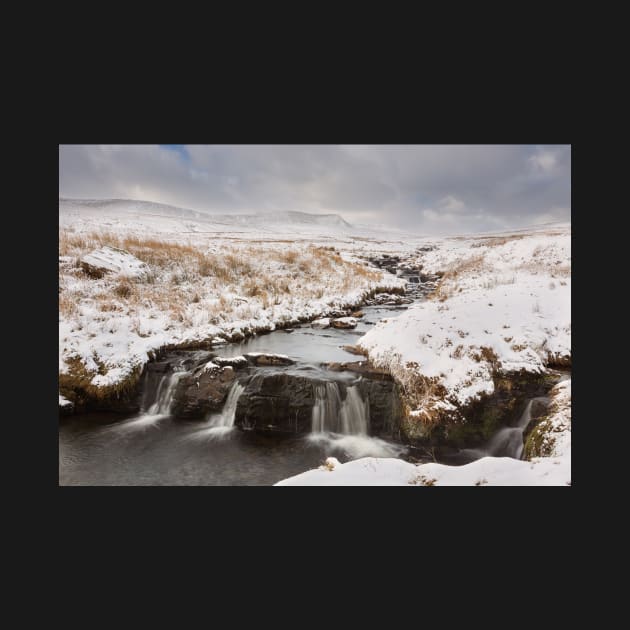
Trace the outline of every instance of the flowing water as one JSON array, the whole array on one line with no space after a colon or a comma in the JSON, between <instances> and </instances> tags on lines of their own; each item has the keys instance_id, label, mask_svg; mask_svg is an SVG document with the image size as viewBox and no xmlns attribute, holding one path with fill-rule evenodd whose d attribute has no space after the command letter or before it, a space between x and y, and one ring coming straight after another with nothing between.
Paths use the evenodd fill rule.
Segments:
<instances>
[{"instance_id":1,"label":"flowing water","mask_svg":"<svg viewBox=\"0 0 630 630\"><path fill-rule=\"evenodd\" d=\"M344 461L365 456L398 456L407 449L401 445L369 436L369 402L361 396L357 375L348 372L332 373L320 367L319 363L333 361L355 361L363 359L342 349L343 345L351 345L382 317L399 315L400 309L384 307L364 307L364 316L355 330L315 329L307 324L290 332L282 330L250 338L241 343L226 345L215 350L221 356L230 357L249 352L261 352L287 354L297 361L286 372L331 380L315 387L316 402L312 418L312 434L305 436L264 435L234 429L237 403L244 390L243 384L235 381L220 413L212 414L203 422L182 422L173 419L170 413L178 381L186 374L186 358L175 362L166 373L146 371L144 378L140 414L126 418L111 413L85 414L64 418L59 427L59 481L61 485L267 485L321 464L327 456L333 455Z\"/></svg>"},{"instance_id":2,"label":"flowing water","mask_svg":"<svg viewBox=\"0 0 630 630\"><path fill-rule=\"evenodd\" d=\"M219 356L231 357L250 352L286 353L297 363L283 370L316 378L310 434L306 436L267 434L238 430L234 426L238 402L245 389L243 384L235 381L220 412L211 414L202 422L182 422L172 418L173 397L179 381L195 363L194 353L145 373L140 414L125 418L111 413L74 415L63 419L59 427L59 485L268 485L321 464L327 456L334 455L342 461L364 457L405 457L407 449L404 445L370 436L370 408L367 396L362 395L361 378L350 372L332 373L320 367L319 363L333 361L357 361L363 358L344 351L342 346L351 345L381 318L399 315L400 309L388 307L364 307L364 314L356 330L314 329L307 324L290 332L281 330L217 349ZM447 463L462 464L487 455L522 457L523 431L531 418L531 400L514 426L504 427L482 448L464 449Z\"/></svg>"},{"instance_id":3,"label":"flowing water","mask_svg":"<svg viewBox=\"0 0 630 630\"><path fill-rule=\"evenodd\" d=\"M226 436L233 431L238 400L245 389L239 382L235 381L229 393L223 408L220 413L211 414L202 427L191 435L192 439L214 439Z\"/></svg>"},{"instance_id":4,"label":"flowing water","mask_svg":"<svg viewBox=\"0 0 630 630\"><path fill-rule=\"evenodd\" d=\"M443 462L450 464L465 464L485 456L500 457L510 457L516 459L522 459L524 447L524 432L532 417L532 406L537 400L547 406L549 399L545 397L538 397L528 400L522 412L514 424L503 427L496 432L485 444L477 448L470 448L462 449L455 453L443 457Z\"/></svg>"}]
</instances>

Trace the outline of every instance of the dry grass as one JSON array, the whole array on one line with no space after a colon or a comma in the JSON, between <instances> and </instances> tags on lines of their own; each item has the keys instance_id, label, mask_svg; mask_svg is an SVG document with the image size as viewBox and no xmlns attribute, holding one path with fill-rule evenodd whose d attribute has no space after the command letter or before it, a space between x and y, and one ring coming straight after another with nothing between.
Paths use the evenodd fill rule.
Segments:
<instances>
[{"instance_id":1,"label":"dry grass","mask_svg":"<svg viewBox=\"0 0 630 630\"><path fill-rule=\"evenodd\" d=\"M498 356L492 348L483 346L480 347L478 352L473 352L471 355L474 360L478 362L485 361L489 363L494 367L498 364Z\"/></svg>"},{"instance_id":2,"label":"dry grass","mask_svg":"<svg viewBox=\"0 0 630 630\"><path fill-rule=\"evenodd\" d=\"M473 273L482 273L484 269L484 254L477 254L456 262L446 269L439 281L438 285L435 290L429 297L429 299L441 301L445 301L458 292L459 287L456 281L461 276Z\"/></svg>"},{"instance_id":3,"label":"dry grass","mask_svg":"<svg viewBox=\"0 0 630 630\"><path fill-rule=\"evenodd\" d=\"M59 308L60 318L65 320L69 336L89 336L96 349L110 347L109 335L125 329L138 336L145 337L163 330L172 331L177 335L187 329L222 324L238 320L284 317L271 310L278 305L298 309L324 298L331 307L339 307L339 298L361 288L367 294L374 293L383 273L354 262L345 261L334 249L296 243L289 249L267 243L221 243L220 247L209 239L200 239L196 245L102 232L78 233L68 228L59 231ZM80 265L81 257L102 246L116 247L130 253L148 265L148 274L136 278L124 277L111 273L87 275ZM68 388L77 387L87 394L88 374L75 365L71 375L64 377ZM88 322L87 312L92 313ZM152 327L150 320L157 320Z\"/></svg>"},{"instance_id":4,"label":"dry grass","mask_svg":"<svg viewBox=\"0 0 630 630\"><path fill-rule=\"evenodd\" d=\"M59 313L68 318L76 315L78 310L77 301L73 296L66 291L62 290L62 291L59 295Z\"/></svg>"},{"instance_id":5,"label":"dry grass","mask_svg":"<svg viewBox=\"0 0 630 630\"><path fill-rule=\"evenodd\" d=\"M509 236L495 237L482 237L478 239L474 239L476 242L471 245L471 247L495 247L503 245L509 242L522 239L525 235L507 235Z\"/></svg>"}]
</instances>

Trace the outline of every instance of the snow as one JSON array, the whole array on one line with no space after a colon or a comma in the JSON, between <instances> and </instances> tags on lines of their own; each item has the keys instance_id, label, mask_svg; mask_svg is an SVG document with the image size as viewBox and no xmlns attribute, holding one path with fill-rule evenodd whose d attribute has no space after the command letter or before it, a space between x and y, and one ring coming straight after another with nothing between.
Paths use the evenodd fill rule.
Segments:
<instances>
[{"instance_id":1,"label":"snow","mask_svg":"<svg viewBox=\"0 0 630 630\"><path fill-rule=\"evenodd\" d=\"M331 322L331 318L318 318L320 319L316 319L311 322L311 327L316 328L327 328L329 327Z\"/></svg>"},{"instance_id":2,"label":"snow","mask_svg":"<svg viewBox=\"0 0 630 630\"><path fill-rule=\"evenodd\" d=\"M547 486L570 485L570 466L563 458L542 458L534 463L507 458L485 457L464 466L447 466L433 463L416 465L394 458L378 458L368 457L341 464L337 461L279 482L275 486L465 486L503 486Z\"/></svg>"},{"instance_id":3,"label":"snow","mask_svg":"<svg viewBox=\"0 0 630 630\"><path fill-rule=\"evenodd\" d=\"M401 382L412 371L434 381L446 390L446 397L429 396L413 409L417 414L430 413L437 405L459 407L493 391L492 358L496 357L499 371L505 373L522 371L543 373L551 356L571 357L571 317L570 230L564 229L553 232L525 234L502 243L485 245L484 239L446 239L436 243L436 249L419 256L418 263L423 265L423 274L453 269L454 274L445 277L436 299L414 305L397 317L381 321L358 341L359 346L367 351L372 364L389 369Z\"/></svg>"},{"instance_id":4,"label":"snow","mask_svg":"<svg viewBox=\"0 0 630 630\"><path fill-rule=\"evenodd\" d=\"M64 395L59 394L59 407L64 407L71 406L72 402L63 396Z\"/></svg>"},{"instance_id":5,"label":"snow","mask_svg":"<svg viewBox=\"0 0 630 630\"><path fill-rule=\"evenodd\" d=\"M346 316L348 317L344 317L336 318L332 321L342 324L346 324L344 325L355 327L359 321L354 317Z\"/></svg>"},{"instance_id":6,"label":"snow","mask_svg":"<svg viewBox=\"0 0 630 630\"><path fill-rule=\"evenodd\" d=\"M461 486L562 486L571 485L571 380L569 379L556 385L551 391L551 414L546 421L549 425L546 437L553 441L553 449L550 456L533 458L530 462L506 457L484 457L463 466L450 466L434 463L416 465L390 457L364 457L342 464L334 457L327 458L325 464L314 470L308 471L278 482L277 486L323 485L327 486L346 485Z\"/></svg>"},{"instance_id":7,"label":"snow","mask_svg":"<svg viewBox=\"0 0 630 630\"><path fill-rule=\"evenodd\" d=\"M92 230L95 224L113 231L143 230L150 226L151 231L171 235L210 234L236 236L246 236L251 240L287 237L292 240L317 237L330 238L340 238L356 236L374 240L409 238L409 234L400 230L350 224L337 214L316 214L292 211L251 214L219 214L192 210L153 202L113 199L105 200L71 199L59 198L59 219L61 227L71 227L80 232Z\"/></svg>"},{"instance_id":8,"label":"snow","mask_svg":"<svg viewBox=\"0 0 630 630\"><path fill-rule=\"evenodd\" d=\"M143 367L153 352L165 346L211 341L213 345L223 345L233 337L259 331L270 331L290 322L321 317L350 306L356 306L374 289L389 290L403 286L404 281L374 268L367 275L356 271L367 269L358 256L374 250L370 240L346 236L341 220L327 216L313 218L300 213L289 216L292 222L270 228L260 216L256 225L241 225L236 217L225 218L225 225L206 214L149 202L60 200L59 313L59 371L65 375L78 360L90 375L93 386L113 386ZM112 269L101 278L88 278L75 264L82 258ZM386 242L381 234L379 248L400 250L400 241ZM212 262L205 273L199 271L199 256ZM233 277L223 279L220 267ZM128 284L121 284L123 274L129 278ZM145 265L151 273L142 276ZM414 249L410 242L402 247Z\"/></svg>"}]
</instances>

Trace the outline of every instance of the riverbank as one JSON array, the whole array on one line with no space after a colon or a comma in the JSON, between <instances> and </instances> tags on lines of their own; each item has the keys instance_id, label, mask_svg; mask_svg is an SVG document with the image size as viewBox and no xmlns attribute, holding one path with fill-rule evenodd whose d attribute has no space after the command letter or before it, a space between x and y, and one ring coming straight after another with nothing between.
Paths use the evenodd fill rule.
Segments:
<instances>
[{"instance_id":1,"label":"riverbank","mask_svg":"<svg viewBox=\"0 0 630 630\"><path fill-rule=\"evenodd\" d=\"M439 286L427 301L415 305L398 317L385 319L357 342L374 366L387 369L402 387L405 400L406 434L412 439L427 438L438 427L464 425L476 404L516 385L534 385L554 367L571 368L571 275L570 226L562 228L507 234L497 237L465 237L440 240L416 259L415 263L424 273L443 273Z\"/></svg>"},{"instance_id":2,"label":"riverbank","mask_svg":"<svg viewBox=\"0 0 630 630\"><path fill-rule=\"evenodd\" d=\"M352 254L329 247L271 242L251 244L221 244L220 251L210 239L161 240L99 230L76 234L69 227L60 231L59 282L59 361L60 395L72 403L82 399L119 399L135 387L145 364L166 348L212 348L256 334L330 315L346 314L347 309L358 306L377 292L400 292L406 283L393 275L368 266Z\"/></svg>"}]
</instances>

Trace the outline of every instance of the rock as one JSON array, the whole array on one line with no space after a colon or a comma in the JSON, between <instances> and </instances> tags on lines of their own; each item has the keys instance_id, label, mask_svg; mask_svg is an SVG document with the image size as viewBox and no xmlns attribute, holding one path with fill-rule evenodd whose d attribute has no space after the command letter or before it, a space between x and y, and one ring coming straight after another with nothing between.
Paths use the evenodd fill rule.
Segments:
<instances>
[{"instance_id":1,"label":"rock","mask_svg":"<svg viewBox=\"0 0 630 630\"><path fill-rule=\"evenodd\" d=\"M352 313L351 311L350 316L356 318L360 318L364 316L364 315L363 311L359 310L353 312Z\"/></svg>"},{"instance_id":2,"label":"rock","mask_svg":"<svg viewBox=\"0 0 630 630\"><path fill-rule=\"evenodd\" d=\"M355 317L343 317L341 318L335 319L331 321L331 327L338 329L355 329L358 323Z\"/></svg>"},{"instance_id":3,"label":"rock","mask_svg":"<svg viewBox=\"0 0 630 630\"><path fill-rule=\"evenodd\" d=\"M73 414L74 410L74 403L70 400L64 397L63 395L59 394L59 414L62 416Z\"/></svg>"},{"instance_id":4,"label":"rock","mask_svg":"<svg viewBox=\"0 0 630 630\"><path fill-rule=\"evenodd\" d=\"M322 318L314 320L310 323L312 328L320 329L324 329L330 327L331 319L329 318Z\"/></svg>"},{"instance_id":5,"label":"rock","mask_svg":"<svg viewBox=\"0 0 630 630\"><path fill-rule=\"evenodd\" d=\"M83 270L89 275L95 278L99 278L108 273L123 275L129 277L142 277L148 274L149 268L147 264L141 261L127 251L113 247L105 246L105 247L95 250L80 259L80 263Z\"/></svg>"},{"instance_id":6,"label":"rock","mask_svg":"<svg viewBox=\"0 0 630 630\"><path fill-rule=\"evenodd\" d=\"M402 404L398 386L392 379L382 380L370 378L363 378L359 385L363 398L367 398L369 402L370 418L370 434L399 439L400 435L400 423L402 416Z\"/></svg>"},{"instance_id":7,"label":"rock","mask_svg":"<svg viewBox=\"0 0 630 630\"><path fill-rule=\"evenodd\" d=\"M179 419L203 419L210 413L220 411L235 378L234 369L230 366L220 366L210 367L206 364L180 380L175 393L172 410L174 416Z\"/></svg>"},{"instance_id":8,"label":"rock","mask_svg":"<svg viewBox=\"0 0 630 630\"><path fill-rule=\"evenodd\" d=\"M315 402L315 387L323 385L326 381L306 376L283 373L269 373L259 372L250 378L244 385L244 390L238 401L235 418L235 424L244 429L268 432L293 433L310 433L312 426L312 415ZM369 400L370 426L370 434L398 437L402 410L397 385L391 380L376 380L365 378L354 382L353 386L358 386L363 399ZM340 400L345 400L348 383L337 382Z\"/></svg>"},{"instance_id":9,"label":"rock","mask_svg":"<svg viewBox=\"0 0 630 630\"><path fill-rule=\"evenodd\" d=\"M212 361L219 366L230 366L237 370L245 368L249 365L249 363L245 356L239 355L241 356L229 357L215 357Z\"/></svg>"},{"instance_id":10,"label":"rock","mask_svg":"<svg viewBox=\"0 0 630 630\"><path fill-rule=\"evenodd\" d=\"M249 363L256 366L283 366L295 364L295 361L291 359L286 355L279 354L265 353L252 352L244 355L244 356Z\"/></svg>"},{"instance_id":11,"label":"rock","mask_svg":"<svg viewBox=\"0 0 630 630\"><path fill-rule=\"evenodd\" d=\"M523 431L523 436L525 442L528 436L540 421L542 417L546 415L550 403L550 399L546 397L533 398L530 410L530 417L532 417Z\"/></svg>"},{"instance_id":12,"label":"rock","mask_svg":"<svg viewBox=\"0 0 630 630\"><path fill-rule=\"evenodd\" d=\"M146 365L146 371L159 374L164 374L171 371L171 366L170 362L166 361L154 361L156 362L151 362Z\"/></svg>"},{"instance_id":13,"label":"rock","mask_svg":"<svg viewBox=\"0 0 630 630\"><path fill-rule=\"evenodd\" d=\"M358 361L356 362L336 362L324 363L323 366L332 371L340 372L341 371L349 371L361 374L366 378L393 381L392 377L385 369L372 366L368 361Z\"/></svg>"},{"instance_id":14,"label":"rock","mask_svg":"<svg viewBox=\"0 0 630 630\"><path fill-rule=\"evenodd\" d=\"M292 328L286 328L285 327L284 332L289 333L293 333L294 331L294 329Z\"/></svg>"},{"instance_id":15,"label":"rock","mask_svg":"<svg viewBox=\"0 0 630 630\"><path fill-rule=\"evenodd\" d=\"M345 345L341 347L345 351L352 354L364 356L367 356L367 352L361 348L357 346L351 345Z\"/></svg>"},{"instance_id":16,"label":"rock","mask_svg":"<svg viewBox=\"0 0 630 630\"><path fill-rule=\"evenodd\" d=\"M306 377L292 375L285 373L258 373L250 379L238 401L235 418L235 424L246 429L290 433L303 433L310 432L312 423L312 409L315 403L313 385L314 381Z\"/></svg>"}]
</instances>

